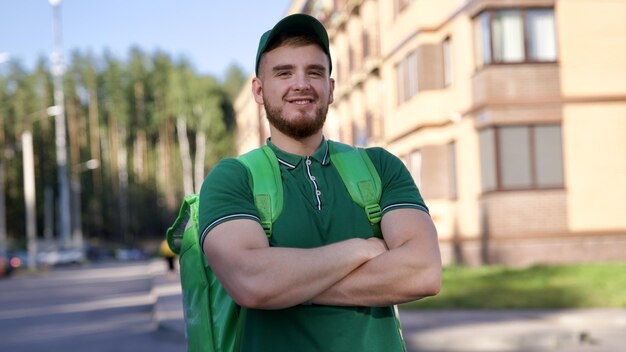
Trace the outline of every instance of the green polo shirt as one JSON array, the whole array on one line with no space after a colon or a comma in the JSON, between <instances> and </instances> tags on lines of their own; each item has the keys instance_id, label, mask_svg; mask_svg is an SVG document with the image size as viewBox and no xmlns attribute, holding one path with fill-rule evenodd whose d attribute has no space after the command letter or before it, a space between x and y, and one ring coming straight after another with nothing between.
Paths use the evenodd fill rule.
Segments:
<instances>
[{"instance_id":1,"label":"green polo shirt","mask_svg":"<svg viewBox=\"0 0 626 352\"><path fill-rule=\"evenodd\" d=\"M325 139L311 156L301 156L287 153L279 149L268 140L268 144L277 155L283 184L283 211L273 226L272 235L269 239L270 246L281 247L312 248L357 237L364 238L372 237L374 233L363 208L353 202L339 174L330 161L328 143ZM347 307L312 305L301 305L279 310L248 310L242 341L241 351L403 351L403 344L392 307ZM235 219L251 219L259 221L259 214L255 207L247 169L237 159L224 159L217 164L204 181L200 194L199 223L202 242L212 228L221 223ZM382 148L368 148L367 152L380 176L382 184L381 208L383 214L398 208L413 208L428 211L418 190L409 172L400 160Z\"/></svg>"}]
</instances>

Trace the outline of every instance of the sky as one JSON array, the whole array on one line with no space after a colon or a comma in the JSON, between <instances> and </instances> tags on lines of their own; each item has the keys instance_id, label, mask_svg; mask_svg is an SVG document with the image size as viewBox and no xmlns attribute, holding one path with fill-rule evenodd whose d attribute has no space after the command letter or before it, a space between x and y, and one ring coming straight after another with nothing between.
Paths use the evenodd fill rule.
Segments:
<instances>
[{"instance_id":1,"label":"sky","mask_svg":"<svg viewBox=\"0 0 626 352\"><path fill-rule=\"evenodd\" d=\"M131 46L137 46L149 54L157 50L166 52L174 59L185 57L190 61L199 73L222 77L229 65L233 63L239 65L247 75L253 72L257 45L261 34L270 28L287 13L292 0L62 0L60 6L62 29L62 48L66 63L72 51L91 52L100 58L107 49L120 60L125 60ZM54 48L53 24L53 10L48 0L0 0L0 66L7 58L20 61L27 70L33 69L39 57L49 58Z\"/></svg>"}]
</instances>

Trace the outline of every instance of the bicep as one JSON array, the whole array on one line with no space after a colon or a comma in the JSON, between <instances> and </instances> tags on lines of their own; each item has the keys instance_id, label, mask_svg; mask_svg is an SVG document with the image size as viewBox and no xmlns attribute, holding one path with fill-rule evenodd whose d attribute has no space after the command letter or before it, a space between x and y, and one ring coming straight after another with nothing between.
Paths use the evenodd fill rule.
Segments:
<instances>
[{"instance_id":1,"label":"bicep","mask_svg":"<svg viewBox=\"0 0 626 352\"><path fill-rule=\"evenodd\" d=\"M250 250L265 248L270 246L264 231L258 222L247 219L237 219L222 223L210 230L203 242L203 250L208 263L223 284L227 286L229 281L237 279L239 273L249 267L247 263L251 258L248 254Z\"/></svg>"},{"instance_id":2,"label":"bicep","mask_svg":"<svg viewBox=\"0 0 626 352\"><path fill-rule=\"evenodd\" d=\"M423 211L412 208L400 208L385 213L381 221L381 228L384 239L387 245L391 249L397 248L410 241L414 241L420 248L429 249L436 249L438 246L437 233L429 214Z\"/></svg>"}]
</instances>

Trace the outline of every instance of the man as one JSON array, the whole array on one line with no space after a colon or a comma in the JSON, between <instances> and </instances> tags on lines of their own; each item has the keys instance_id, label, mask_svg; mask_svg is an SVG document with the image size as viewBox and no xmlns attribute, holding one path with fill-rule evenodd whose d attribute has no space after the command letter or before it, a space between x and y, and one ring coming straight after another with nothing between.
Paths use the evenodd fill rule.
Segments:
<instances>
[{"instance_id":1,"label":"man","mask_svg":"<svg viewBox=\"0 0 626 352\"><path fill-rule=\"evenodd\" d=\"M255 207L248 172L236 159L224 159L207 176L200 194L200 217L201 242L208 262L227 291L238 304L248 308L241 343L242 351L402 351L404 347L392 305L437 294L441 284L441 264L436 231L417 188L401 161L381 148L368 148L367 152L382 180L381 206L383 214L381 222L382 239L376 237L363 209L353 202L328 155L328 143L322 131L328 107L333 101L334 80L329 77L332 69L326 30L314 17L297 13L283 19L261 37L257 54L256 75L252 82L252 92L257 103L264 105L270 125L271 138L267 142L279 160L284 192L283 212L273 226L272 235L268 238L260 224L258 211Z\"/></svg>"}]
</instances>

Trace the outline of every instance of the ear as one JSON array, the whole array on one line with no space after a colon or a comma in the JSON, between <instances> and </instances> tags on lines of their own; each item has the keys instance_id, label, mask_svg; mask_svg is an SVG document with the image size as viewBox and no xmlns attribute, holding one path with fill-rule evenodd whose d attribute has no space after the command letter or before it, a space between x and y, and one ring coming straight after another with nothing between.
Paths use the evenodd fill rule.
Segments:
<instances>
[{"instance_id":1,"label":"ear","mask_svg":"<svg viewBox=\"0 0 626 352\"><path fill-rule=\"evenodd\" d=\"M263 93L263 88L261 80L257 77L254 77L252 81L252 87L251 85L253 95L256 102L261 105L264 104Z\"/></svg>"},{"instance_id":2,"label":"ear","mask_svg":"<svg viewBox=\"0 0 626 352\"><path fill-rule=\"evenodd\" d=\"M334 99L334 94L335 80L332 78L330 78L329 81L329 104L333 103Z\"/></svg>"}]
</instances>

